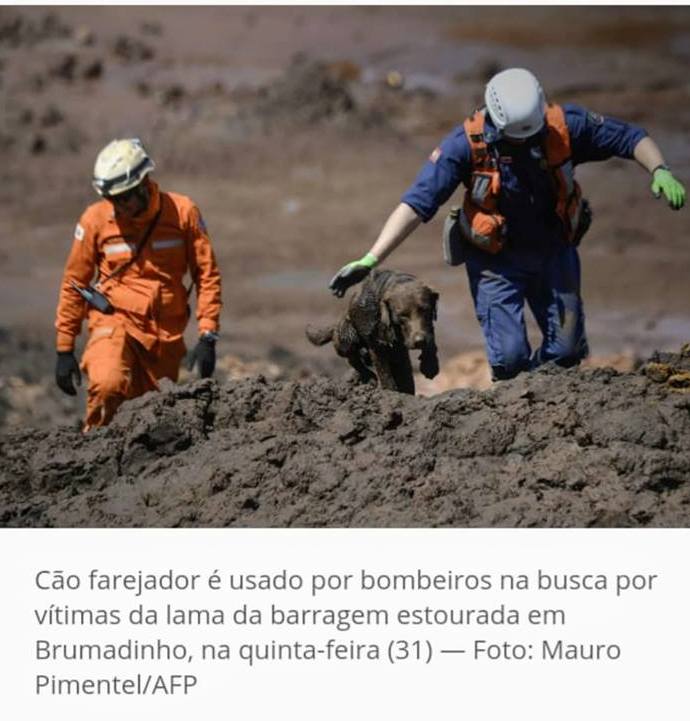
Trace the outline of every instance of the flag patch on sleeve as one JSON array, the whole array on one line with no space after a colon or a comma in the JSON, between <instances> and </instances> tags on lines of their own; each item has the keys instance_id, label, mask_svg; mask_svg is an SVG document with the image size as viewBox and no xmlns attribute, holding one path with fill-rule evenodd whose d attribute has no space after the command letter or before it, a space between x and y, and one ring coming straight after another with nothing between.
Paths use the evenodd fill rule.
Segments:
<instances>
[{"instance_id":1,"label":"flag patch on sleeve","mask_svg":"<svg viewBox=\"0 0 690 721\"><path fill-rule=\"evenodd\" d=\"M74 235L74 236L76 240L82 241L84 237L85 232L83 226L79 223L78 222L75 228Z\"/></svg>"},{"instance_id":2,"label":"flag patch on sleeve","mask_svg":"<svg viewBox=\"0 0 690 721\"><path fill-rule=\"evenodd\" d=\"M440 147L436 147L432 152L429 157L429 159L432 163L436 163L442 155L442 151Z\"/></svg>"}]
</instances>

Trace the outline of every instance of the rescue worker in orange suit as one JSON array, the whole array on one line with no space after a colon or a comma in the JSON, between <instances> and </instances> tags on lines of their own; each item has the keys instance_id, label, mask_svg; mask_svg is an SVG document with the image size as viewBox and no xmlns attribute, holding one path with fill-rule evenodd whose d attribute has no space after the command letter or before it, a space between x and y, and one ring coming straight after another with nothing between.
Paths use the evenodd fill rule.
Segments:
<instances>
[{"instance_id":1,"label":"rescue worker in orange suit","mask_svg":"<svg viewBox=\"0 0 690 721\"><path fill-rule=\"evenodd\" d=\"M580 288L580 267L577 246L591 219L588 203L583 199L573 173L577 164L614 157L633 158L651 174L651 191L658 198L663 194L672 209L681 209L685 200L685 189L668 168L656 143L639 127L571 105L547 105L539 81L527 70L513 67L494 76L485 87L485 106L453 131L436 148L383 227L369 254L342 267L329 284L333 293L340 297L394 250L420 223L429 221L461 183L465 188L464 204L457 215L459 246L451 248L451 264L465 263L477 318L483 331L488 359L494 380L507 379L550 360L564 367L577 365L588 353ZM523 314L527 302L544 336L539 348L531 352Z\"/></svg>"},{"instance_id":2,"label":"rescue worker in orange suit","mask_svg":"<svg viewBox=\"0 0 690 721\"><path fill-rule=\"evenodd\" d=\"M221 301L221 279L207 231L198 207L186 196L161 191L149 176L155 165L138 139L113 140L98 155L94 169L93 187L102 199L86 209L76 226L71 250L63 275L56 317L57 341L56 383L67 394L76 395L74 383L81 383L80 367L74 355L75 340L80 332L83 318L87 318L89 335L80 366L88 377L87 407L84 430L108 424L123 401L157 389L161 378L177 381L180 364L186 352L183 336L189 317L188 292L183 281L188 271L197 291L196 312L199 340L191 356L192 365L197 363L201 377L211 376L215 367L215 346L218 336Z\"/></svg>"}]
</instances>

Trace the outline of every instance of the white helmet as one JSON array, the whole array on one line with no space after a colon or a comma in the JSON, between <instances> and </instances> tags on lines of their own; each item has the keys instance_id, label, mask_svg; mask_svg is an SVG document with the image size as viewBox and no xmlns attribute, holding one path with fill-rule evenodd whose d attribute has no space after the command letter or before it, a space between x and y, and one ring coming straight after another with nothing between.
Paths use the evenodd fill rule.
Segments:
<instances>
[{"instance_id":1,"label":"white helmet","mask_svg":"<svg viewBox=\"0 0 690 721\"><path fill-rule=\"evenodd\" d=\"M541 130L544 124L545 101L543 91L536 77L527 70L519 68L511 68L496 74L487 84L485 94L485 103L489 114L496 128L505 136L510 138L523 139L533 135Z\"/></svg>"},{"instance_id":2,"label":"white helmet","mask_svg":"<svg viewBox=\"0 0 690 721\"><path fill-rule=\"evenodd\" d=\"M96 160L92 185L98 194L107 198L124 192L140 184L143 180L155 167L153 160L149 157L140 140L136 138L113 140L101 150Z\"/></svg>"}]
</instances>

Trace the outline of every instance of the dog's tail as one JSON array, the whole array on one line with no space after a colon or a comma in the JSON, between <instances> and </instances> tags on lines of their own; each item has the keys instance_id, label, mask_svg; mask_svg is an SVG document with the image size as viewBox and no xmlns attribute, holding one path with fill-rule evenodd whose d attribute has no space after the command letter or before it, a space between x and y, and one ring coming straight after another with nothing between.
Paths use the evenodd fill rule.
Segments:
<instances>
[{"instance_id":1,"label":"dog's tail","mask_svg":"<svg viewBox=\"0 0 690 721\"><path fill-rule=\"evenodd\" d=\"M321 329L315 328L312 326L308 325L305 330L306 336L311 343L317 346L322 346L333 340L333 338L335 327L331 326Z\"/></svg>"}]
</instances>

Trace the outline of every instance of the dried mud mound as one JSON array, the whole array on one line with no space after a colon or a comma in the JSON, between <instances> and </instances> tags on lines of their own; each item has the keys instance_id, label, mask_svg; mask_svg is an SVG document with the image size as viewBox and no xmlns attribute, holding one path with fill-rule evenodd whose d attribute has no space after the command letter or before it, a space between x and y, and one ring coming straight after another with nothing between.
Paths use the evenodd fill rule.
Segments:
<instances>
[{"instance_id":1,"label":"dried mud mound","mask_svg":"<svg viewBox=\"0 0 690 721\"><path fill-rule=\"evenodd\" d=\"M165 388L124 405L111 427L83 436L72 430L14 432L3 436L0 447L0 520L4 525L119 526L684 526L690 524L690 392L676 386L690 368L690 357L664 355L635 374L605 369L587 370L547 368L495 386L491 391L453 390L432 398L411 397L324 379L307 382L270 382L261 377L219 385L210 380ZM659 366L670 367L672 373L659 373Z\"/></svg>"},{"instance_id":2,"label":"dried mud mound","mask_svg":"<svg viewBox=\"0 0 690 721\"><path fill-rule=\"evenodd\" d=\"M235 117L229 119L229 129L249 134L258 130L266 134L303 130L314 131L315 127L331 125L344 130L348 129L358 133L369 129L383 127L387 124L384 116L377 108L376 98L368 98L356 93L360 72L357 66L347 61L328 63L297 54L277 79L245 98L240 93L235 95L238 111Z\"/></svg>"}]
</instances>

